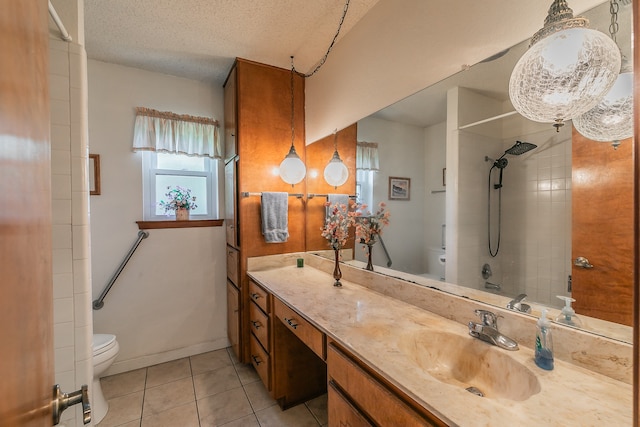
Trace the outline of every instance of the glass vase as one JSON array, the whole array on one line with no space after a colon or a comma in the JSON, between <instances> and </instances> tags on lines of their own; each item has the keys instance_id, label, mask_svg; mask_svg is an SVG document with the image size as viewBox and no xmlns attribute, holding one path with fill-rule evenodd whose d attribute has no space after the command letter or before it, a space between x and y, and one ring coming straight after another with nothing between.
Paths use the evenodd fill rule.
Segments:
<instances>
[{"instance_id":1,"label":"glass vase","mask_svg":"<svg viewBox=\"0 0 640 427\"><path fill-rule=\"evenodd\" d=\"M369 242L371 243L367 243L367 253L368 259L367 266L364 268L369 271L374 271L373 265L372 262L372 248L375 242Z\"/></svg>"},{"instance_id":2,"label":"glass vase","mask_svg":"<svg viewBox=\"0 0 640 427\"><path fill-rule=\"evenodd\" d=\"M335 264L333 274L333 278L335 279L334 286L339 287L343 286L342 285L340 281L342 275L339 264L340 253L340 249L334 249L335 255Z\"/></svg>"}]
</instances>

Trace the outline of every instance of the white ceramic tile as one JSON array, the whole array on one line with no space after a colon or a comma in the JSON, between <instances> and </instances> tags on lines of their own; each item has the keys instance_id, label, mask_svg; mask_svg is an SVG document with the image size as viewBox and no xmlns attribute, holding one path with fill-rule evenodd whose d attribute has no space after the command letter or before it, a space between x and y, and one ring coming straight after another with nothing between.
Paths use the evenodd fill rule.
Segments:
<instances>
[{"instance_id":1,"label":"white ceramic tile","mask_svg":"<svg viewBox=\"0 0 640 427\"><path fill-rule=\"evenodd\" d=\"M70 125L59 125L53 124L50 126L51 148L55 150L61 150L70 151Z\"/></svg>"},{"instance_id":2,"label":"white ceramic tile","mask_svg":"<svg viewBox=\"0 0 640 427\"><path fill-rule=\"evenodd\" d=\"M72 238L71 225L57 225L53 224L52 227L52 249L72 249Z\"/></svg>"},{"instance_id":3,"label":"white ceramic tile","mask_svg":"<svg viewBox=\"0 0 640 427\"><path fill-rule=\"evenodd\" d=\"M54 324L61 323L69 322L73 322L74 318L73 298L58 298L53 300L53 314Z\"/></svg>"},{"instance_id":4,"label":"white ceramic tile","mask_svg":"<svg viewBox=\"0 0 640 427\"><path fill-rule=\"evenodd\" d=\"M50 102L51 123L58 125L70 125L70 108L69 101L65 101L53 99Z\"/></svg>"},{"instance_id":5,"label":"white ceramic tile","mask_svg":"<svg viewBox=\"0 0 640 427\"><path fill-rule=\"evenodd\" d=\"M65 76L68 81L69 71L69 57L67 52L59 50L53 49L49 49L49 73L54 75L61 76Z\"/></svg>"},{"instance_id":6,"label":"white ceramic tile","mask_svg":"<svg viewBox=\"0 0 640 427\"><path fill-rule=\"evenodd\" d=\"M71 142L71 153L72 157L88 157L87 135L83 126L79 123L73 123L70 128Z\"/></svg>"},{"instance_id":7,"label":"white ceramic tile","mask_svg":"<svg viewBox=\"0 0 640 427\"><path fill-rule=\"evenodd\" d=\"M55 367L55 378L54 382L60 385L62 391L67 392L70 390L75 390L75 383L76 385L75 376L75 371L73 370L63 371L59 369L57 365Z\"/></svg>"},{"instance_id":8,"label":"white ceramic tile","mask_svg":"<svg viewBox=\"0 0 640 427\"><path fill-rule=\"evenodd\" d=\"M54 323L54 348L70 347L74 346L74 329L73 322L66 322L62 323Z\"/></svg>"},{"instance_id":9,"label":"white ceramic tile","mask_svg":"<svg viewBox=\"0 0 640 427\"><path fill-rule=\"evenodd\" d=\"M91 268L90 263L88 259L83 259L79 260L73 260L73 271L74 293L82 293L87 292L91 290Z\"/></svg>"},{"instance_id":10,"label":"white ceramic tile","mask_svg":"<svg viewBox=\"0 0 640 427\"><path fill-rule=\"evenodd\" d=\"M69 78L65 76L53 75L49 75L49 92L51 100L55 100L68 101L70 97L69 82Z\"/></svg>"},{"instance_id":11,"label":"white ceramic tile","mask_svg":"<svg viewBox=\"0 0 640 427\"><path fill-rule=\"evenodd\" d=\"M77 361L86 360L93 357L92 348L92 325L86 325L74 328L75 342L75 354Z\"/></svg>"},{"instance_id":12,"label":"white ceramic tile","mask_svg":"<svg viewBox=\"0 0 640 427\"><path fill-rule=\"evenodd\" d=\"M84 292L82 293L76 293L74 296L74 305L75 327L92 326L91 298L91 294L88 292Z\"/></svg>"},{"instance_id":13,"label":"white ceramic tile","mask_svg":"<svg viewBox=\"0 0 640 427\"><path fill-rule=\"evenodd\" d=\"M82 86L83 82L83 73L86 73L86 60L82 57L86 57L84 53L73 52L69 54L70 81L70 85L77 88Z\"/></svg>"},{"instance_id":14,"label":"white ceramic tile","mask_svg":"<svg viewBox=\"0 0 640 427\"><path fill-rule=\"evenodd\" d=\"M88 184L88 161L86 157L72 156L71 160L72 178L72 191L79 191L84 192L89 191Z\"/></svg>"},{"instance_id":15,"label":"white ceramic tile","mask_svg":"<svg viewBox=\"0 0 640 427\"><path fill-rule=\"evenodd\" d=\"M71 174L71 158L69 150L63 150L51 149L51 174L61 174L66 175Z\"/></svg>"},{"instance_id":16,"label":"white ceramic tile","mask_svg":"<svg viewBox=\"0 0 640 427\"><path fill-rule=\"evenodd\" d=\"M72 219L74 225L89 225L89 195L88 191L73 191L71 203L72 203Z\"/></svg>"},{"instance_id":17,"label":"white ceramic tile","mask_svg":"<svg viewBox=\"0 0 640 427\"><path fill-rule=\"evenodd\" d=\"M83 99L84 93L82 89L78 87L70 87L70 120L71 124L77 123L81 123L87 116L87 112L82 108L86 108L86 104Z\"/></svg>"},{"instance_id":18,"label":"white ceramic tile","mask_svg":"<svg viewBox=\"0 0 640 427\"><path fill-rule=\"evenodd\" d=\"M72 263L72 253L71 249L53 249L52 252L53 274L64 273L72 273L73 264Z\"/></svg>"},{"instance_id":19,"label":"white ceramic tile","mask_svg":"<svg viewBox=\"0 0 640 427\"><path fill-rule=\"evenodd\" d=\"M62 371L67 371L75 369L75 361L74 350L73 345L69 347L59 348L54 350L54 356L55 366Z\"/></svg>"},{"instance_id":20,"label":"white ceramic tile","mask_svg":"<svg viewBox=\"0 0 640 427\"><path fill-rule=\"evenodd\" d=\"M64 199L71 200L71 175L62 175L56 174L51 176L52 194L52 199Z\"/></svg>"},{"instance_id":21,"label":"white ceramic tile","mask_svg":"<svg viewBox=\"0 0 640 427\"><path fill-rule=\"evenodd\" d=\"M90 252L89 248L90 240L90 229L89 225L72 225L73 251L73 259L76 260L85 259L90 257Z\"/></svg>"},{"instance_id":22,"label":"white ceramic tile","mask_svg":"<svg viewBox=\"0 0 640 427\"><path fill-rule=\"evenodd\" d=\"M53 275L53 298L65 298L72 297L74 288L73 277L73 273L57 273Z\"/></svg>"}]
</instances>

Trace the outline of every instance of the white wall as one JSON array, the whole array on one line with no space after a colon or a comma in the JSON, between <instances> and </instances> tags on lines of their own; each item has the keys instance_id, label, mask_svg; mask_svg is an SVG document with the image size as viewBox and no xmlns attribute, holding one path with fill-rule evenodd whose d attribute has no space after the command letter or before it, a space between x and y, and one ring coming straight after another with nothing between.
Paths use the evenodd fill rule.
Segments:
<instances>
[{"instance_id":1,"label":"white wall","mask_svg":"<svg viewBox=\"0 0 640 427\"><path fill-rule=\"evenodd\" d=\"M321 70L306 82L306 140L310 143L332 133L334 129L341 129L385 107L457 72L466 64L473 64L531 37L542 26L551 2L520 0L509 1L499 0L440 2L417 0L380 0L334 47L329 58ZM604 2L602 0L571 0L571 7L576 15ZM442 43L444 37L451 42Z\"/></svg>"},{"instance_id":2,"label":"white wall","mask_svg":"<svg viewBox=\"0 0 640 427\"><path fill-rule=\"evenodd\" d=\"M425 272L440 278L445 278L445 267L438 261L438 256L444 252L443 245L443 226L446 222L446 211L445 207L446 185L443 185L443 170L446 166L446 122L424 128L425 155L424 162L425 187L424 210L424 221L425 232L424 236L425 248Z\"/></svg>"},{"instance_id":3,"label":"white wall","mask_svg":"<svg viewBox=\"0 0 640 427\"><path fill-rule=\"evenodd\" d=\"M106 298L104 307L94 312L94 329L96 333L114 333L120 345L120 353L109 373L115 373L228 346L226 334L226 244L224 227L197 228L149 230L150 236L142 242ZM142 220L142 195L141 154L131 151L136 106L141 106L183 114L212 117L223 122L223 88L196 81L90 60L88 64L89 94L89 152L101 155L101 196L91 196L92 278L94 300L98 296L136 239L138 231L135 221Z\"/></svg>"},{"instance_id":4,"label":"white wall","mask_svg":"<svg viewBox=\"0 0 640 427\"><path fill-rule=\"evenodd\" d=\"M380 170L374 173L373 184L374 189L373 194L374 206L368 207L373 213L381 202L385 202L390 213L390 224L383 232L383 238L393 263L393 268L412 273L425 273L424 256L425 243L415 236L424 236L424 195L426 190L424 167L425 147L423 129L418 127L371 117L358 121L358 141L377 142L380 160ZM388 184L390 176L411 178L410 191L411 197L409 201L388 200ZM376 244L373 250L373 262L377 265L386 266L386 260L381 245ZM356 259L364 259L364 253L356 247Z\"/></svg>"}]
</instances>

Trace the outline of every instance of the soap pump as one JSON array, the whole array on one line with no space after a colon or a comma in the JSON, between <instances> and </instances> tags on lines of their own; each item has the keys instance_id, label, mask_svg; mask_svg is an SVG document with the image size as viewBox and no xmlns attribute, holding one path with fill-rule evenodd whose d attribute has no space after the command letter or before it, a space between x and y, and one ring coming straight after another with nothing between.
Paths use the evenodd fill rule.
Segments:
<instances>
[{"instance_id":1,"label":"soap pump","mask_svg":"<svg viewBox=\"0 0 640 427\"><path fill-rule=\"evenodd\" d=\"M576 327L582 327L582 322L575 312L570 303L577 301L570 297L557 295L557 299L558 298L565 301L565 305L562 309L560 314L555 318L556 322Z\"/></svg>"},{"instance_id":2,"label":"soap pump","mask_svg":"<svg viewBox=\"0 0 640 427\"><path fill-rule=\"evenodd\" d=\"M553 370L554 366L553 349L552 336L551 334L550 323L546 316L547 316L547 310L543 309L540 317L537 322L536 338L534 359L537 366L546 370Z\"/></svg>"}]
</instances>

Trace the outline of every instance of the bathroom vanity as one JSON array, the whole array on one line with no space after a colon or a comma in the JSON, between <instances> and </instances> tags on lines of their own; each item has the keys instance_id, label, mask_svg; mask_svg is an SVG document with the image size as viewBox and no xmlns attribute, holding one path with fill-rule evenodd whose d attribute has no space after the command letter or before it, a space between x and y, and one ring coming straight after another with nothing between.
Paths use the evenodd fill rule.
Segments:
<instances>
[{"instance_id":1,"label":"bathroom vanity","mask_svg":"<svg viewBox=\"0 0 640 427\"><path fill-rule=\"evenodd\" d=\"M408 302L406 289L394 296L374 290L383 277L348 266L343 269L343 286L334 288L330 261L305 254L305 267L297 269L294 254L249 259L248 274L251 280L252 315L251 360L272 395L284 409L328 390L329 425L433 426L592 425L632 425L632 395L631 376L603 374L616 369L601 365L587 352L580 357L557 357L554 371L542 371L533 362L532 340L521 340L519 351L507 351L470 337L466 323L455 319L474 320L473 307L496 311L500 309L413 284ZM438 293L447 318L420 307L416 302L432 297ZM534 323L535 319L516 313L500 312L504 326ZM626 357L626 352L612 344L610 359ZM509 331L518 340L519 335L513 327ZM533 336L536 330L531 326L529 333Z\"/></svg>"}]
</instances>

